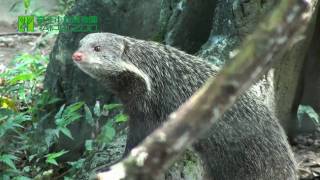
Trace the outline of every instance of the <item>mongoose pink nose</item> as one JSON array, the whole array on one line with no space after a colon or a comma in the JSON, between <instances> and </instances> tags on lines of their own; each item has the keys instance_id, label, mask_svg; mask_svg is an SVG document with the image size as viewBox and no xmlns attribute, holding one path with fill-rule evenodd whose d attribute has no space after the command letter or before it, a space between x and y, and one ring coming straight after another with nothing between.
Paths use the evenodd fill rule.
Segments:
<instances>
[{"instance_id":1,"label":"mongoose pink nose","mask_svg":"<svg viewBox=\"0 0 320 180\"><path fill-rule=\"evenodd\" d=\"M75 52L72 56L72 59L75 61L82 61L83 59L83 55L84 57L83 53L79 52Z\"/></svg>"}]
</instances>

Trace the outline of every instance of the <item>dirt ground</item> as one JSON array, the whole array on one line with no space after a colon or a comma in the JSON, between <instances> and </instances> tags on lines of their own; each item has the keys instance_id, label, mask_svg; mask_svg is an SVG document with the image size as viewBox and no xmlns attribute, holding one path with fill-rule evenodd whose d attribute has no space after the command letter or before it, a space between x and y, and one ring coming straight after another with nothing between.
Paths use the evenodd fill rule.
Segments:
<instances>
[{"instance_id":1,"label":"dirt ground","mask_svg":"<svg viewBox=\"0 0 320 180\"><path fill-rule=\"evenodd\" d=\"M39 39L39 36L28 36L14 35L8 36L4 34L8 33L17 33L17 24L18 16L25 15L25 10L23 5L23 1L17 0L1 0L0 11L0 68L7 65L10 60L20 53L29 52L34 50L35 46ZM42 14L53 13L57 11L57 0L35 0L30 2L30 7L27 13L38 13ZM47 51L43 53L48 53Z\"/></svg>"},{"instance_id":2,"label":"dirt ground","mask_svg":"<svg viewBox=\"0 0 320 180\"><path fill-rule=\"evenodd\" d=\"M1 25L0 23L0 69L5 67L9 65L10 60L11 60L16 56L23 53L30 53L35 52L36 49L40 50L39 54L40 53L44 55L48 55L50 52L53 46L56 36L54 35L41 34L25 35L20 35L22 34L16 32L16 28L15 24L2 23Z\"/></svg>"},{"instance_id":3,"label":"dirt ground","mask_svg":"<svg viewBox=\"0 0 320 180\"><path fill-rule=\"evenodd\" d=\"M10 61L15 56L21 53L29 52L33 52L38 46L42 47L39 53L45 54L49 54L54 44L55 36L50 37L41 35L5 35L5 33L12 32L16 32L15 25L2 23L0 26L0 72L7 67ZM320 128L318 131L312 134L300 135L294 139L295 144L293 148L299 167L299 173L300 179L307 180L320 180Z\"/></svg>"},{"instance_id":4,"label":"dirt ground","mask_svg":"<svg viewBox=\"0 0 320 180\"><path fill-rule=\"evenodd\" d=\"M318 131L311 134L300 135L295 138L295 144L293 148L297 162L299 166L299 171L300 179L309 180L320 180L320 130L318 127Z\"/></svg>"}]
</instances>

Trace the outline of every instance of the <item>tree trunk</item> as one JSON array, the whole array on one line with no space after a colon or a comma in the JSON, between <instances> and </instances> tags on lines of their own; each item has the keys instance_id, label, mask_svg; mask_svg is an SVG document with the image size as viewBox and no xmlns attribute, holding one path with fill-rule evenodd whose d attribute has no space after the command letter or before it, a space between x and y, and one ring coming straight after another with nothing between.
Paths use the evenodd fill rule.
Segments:
<instances>
[{"instance_id":1,"label":"tree trunk","mask_svg":"<svg viewBox=\"0 0 320 180\"><path fill-rule=\"evenodd\" d=\"M320 113L320 59L319 61L320 53L320 31L319 33L320 25L320 13L318 12L316 25L314 33L312 39L311 43L310 48L307 55L305 65L303 69L303 91L302 95L301 104L311 106L319 115ZM302 126L299 130L303 132L307 132L314 131L316 127L316 123L309 121L305 124L301 124Z\"/></svg>"},{"instance_id":2,"label":"tree trunk","mask_svg":"<svg viewBox=\"0 0 320 180\"><path fill-rule=\"evenodd\" d=\"M316 17L313 17L312 22L309 26L305 38L292 46L291 50L284 55L284 60L274 65L274 66L261 80L258 84L262 87L256 91L260 94L261 99L264 100L271 110L275 112L277 116L290 138L294 136L297 124L296 117L297 109L300 102L302 90L302 86L301 82L302 78L302 70L307 53L310 46L310 41L315 28L315 23ZM244 37L249 34L255 29L256 25L272 8L278 1L266 1L262 0L258 1L244 1L236 0L231 2L220 2L217 7L214 17L215 18L209 39L202 47L199 53L201 57L206 58L218 65L222 65L232 56L237 52L236 48Z\"/></svg>"},{"instance_id":3,"label":"tree trunk","mask_svg":"<svg viewBox=\"0 0 320 180\"><path fill-rule=\"evenodd\" d=\"M274 70L269 72L268 75L274 77L272 81L273 82L274 94L275 109L276 115L281 122L282 125L286 131L290 140L296 135L298 122L297 121L297 113L298 107L301 102L301 98L303 91L303 69L310 45L315 27L316 16L313 16L311 22L307 27L306 37L297 43L293 45L290 49L284 56L282 61L280 61L274 65ZM317 70L313 68L313 72L317 72Z\"/></svg>"}]
</instances>

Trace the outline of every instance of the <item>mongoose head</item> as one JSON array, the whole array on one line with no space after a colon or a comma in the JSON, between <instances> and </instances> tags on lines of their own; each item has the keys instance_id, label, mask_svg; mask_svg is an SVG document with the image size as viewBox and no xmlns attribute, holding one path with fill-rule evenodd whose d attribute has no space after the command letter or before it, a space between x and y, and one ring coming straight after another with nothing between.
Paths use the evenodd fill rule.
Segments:
<instances>
[{"instance_id":1,"label":"mongoose head","mask_svg":"<svg viewBox=\"0 0 320 180\"><path fill-rule=\"evenodd\" d=\"M71 56L77 66L83 71L92 77L99 80L103 80L106 84L117 91L125 86L130 86L130 84L121 84L125 81L129 81L136 84L139 83L140 88L139 92L144 91L150 91L151 87L150 81L148 75L142 71L136 66L131 62L128 59L125 55L126 49L129 43L132 43L128 38L114 34L108 33L94 33L86 35L79 43L79 49Z\"/></svg>"}]
</instances>

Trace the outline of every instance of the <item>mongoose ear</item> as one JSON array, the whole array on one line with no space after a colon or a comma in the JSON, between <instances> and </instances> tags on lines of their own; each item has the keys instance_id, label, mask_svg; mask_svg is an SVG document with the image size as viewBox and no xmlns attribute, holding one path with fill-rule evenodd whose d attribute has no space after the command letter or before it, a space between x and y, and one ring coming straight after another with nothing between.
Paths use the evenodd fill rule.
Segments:
<instances>
[{"instance_id":1,"label":"mongoose ear","mask_svg":"<svg viewBox=\"0 0 320 180\"><path fill-rule=\"evenodd\" d=\"M128 72L133 75L135 76L135 78L141 82L142 80L142 82L145 87L147 91L151 91L151 83L149 75L141 70L136 66L130 62L128 61L120 61L121 65L124 69L124 71ZM122 42L123 40L122 46L123 44L121 56L122 59L127 59L122 57L128 56L127 55L127 54L134 43L129 40L123 39Z\"/></svg>"},{"instance_id":2,"label":"mongoose ear","mask_svg":"<svg viewBox=\"0 0 320 180\"><path fill-rule=\"evenodd\" d=\"M147 73L144 72L137 67L133 64L129 62L121 61L121 65L124 69L125 72L128 72L135 77L135 79L140 81L145 87L147 91L151 91L151 82L150 78Z\"/></svg>"},{"instance_id":3,"label":"mongoose ear","mask_svg":"<svg viewBox=\"0 0 320 180\"><path fill-rule=\"evenodd\" d=\"M131 42L125 39L123 39L122 42L122 48L121 57L127 54L127 53L130 49L130 43L132 46L133 42Z\"/></svg>"},{"instance_id":4,"label":"mongoose ear","mask_svg":"<svg viewBox=\"0 0 320 180\"><path fill-rule=\"evenodd\" d=\"M132 43L125 40L123 40L123 49L122 54L126 54L126 52L130 50L130 48L129 44Z\"/></svg>"}]
</instances>

